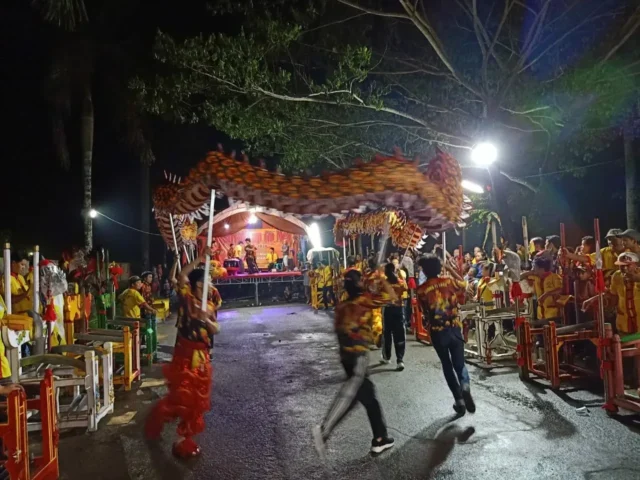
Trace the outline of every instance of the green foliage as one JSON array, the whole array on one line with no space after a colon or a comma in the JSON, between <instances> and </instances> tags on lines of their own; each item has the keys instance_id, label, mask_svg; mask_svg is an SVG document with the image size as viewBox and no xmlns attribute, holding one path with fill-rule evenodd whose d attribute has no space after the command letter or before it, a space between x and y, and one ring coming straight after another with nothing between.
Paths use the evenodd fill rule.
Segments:
<instances>
[{"instance_id":1,"label":"green foliage","mask_svg":"<svg viewBox=\"0 0 640 480\"><path fill-rule=\"evenodd\" d=\"M216 1L210 10L221 21L232 18L242 26L237 32L196 37L180 41L159 32L154 52L160 67L154 76L140 76L130 83L148 112L181 122L203 122L245 142L250 154L275 156L287 170L343 168L355 159L401 147L408 156L429 154L436 144L464 160L467 151L478 139L489 137L500 144L506 168L515 177L553 171L591 161L611 138L610 126L615 125L635 93L633 58L622 57L622 64L599 63L607 49L620 40L615 29L625 23L627 10L614 0L587 0L583 2L548 2L532 7L516 1L506 11L501 1L488 10L481 6L475 22L470 2L420 2L425 9L402 19L367 14L336 1L326 10L322 2L252 0L236 2ZM393 13L404 12L401 3L382 2L379 7ZM435 38L428 39L420 25L431 28Z\"/></svg>"}]
</instances>

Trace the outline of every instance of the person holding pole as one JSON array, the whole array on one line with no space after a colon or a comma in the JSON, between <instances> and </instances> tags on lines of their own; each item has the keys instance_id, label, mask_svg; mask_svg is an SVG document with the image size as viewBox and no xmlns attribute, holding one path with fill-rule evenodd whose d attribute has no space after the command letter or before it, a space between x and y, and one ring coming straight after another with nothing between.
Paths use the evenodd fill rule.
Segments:
<instances>
[{"instance_id":1,"label":"person holding pole","mask_svg":"<svg viewBox=\"0 0 640 480\"><path fill-rule=\"evenodd\" d=\"M145 425L145 436L150 439L158 439L166 422L179 418L177 432L181 439L173 445L173 455L182 458L194 457L200 453L200 449L192 437L204 430L204 413L210 409L210 399L212 379L212 366L210 360L210 350L213 344L213 337L220 329L217 321L216 306L209 298L211 250L215 194L215 190L211 190L207 243L202 255L192 261L181 273L179 284L180 299L182 307L177 324L177 335L172 362L163 367L163 373L167 382L168 394L155 405ZM204 262L204 269L196 268Z\"/></svg>"},{"instance_id":2,"label":"person holding pole","mask_svg":"<svg viewBox=\"0 0 640 480\"><path fill-rule=\"evenodd\" d=\"M209 351L212 343L212 338L220 329L217 321L215 305L210 301L205 302L206 311L202 311L202 305L206 298L205 271L197 267L204 262L211 253L210 248L205 248L204 253L184 268L180 274L178 291L181 305L177 326L177 335L172 362L163 366L163 373L167 382L168 392L154 407L146 422L145 429L146 438L153 440L160 437L165 423L179 417L177 431L181 439L173 445L173 454L182 458L190 457L200 454L200 449L192 437L204 430L204 413L210 409L210 398L212 378L212 368Z\"/></svg>"}]
</instances>

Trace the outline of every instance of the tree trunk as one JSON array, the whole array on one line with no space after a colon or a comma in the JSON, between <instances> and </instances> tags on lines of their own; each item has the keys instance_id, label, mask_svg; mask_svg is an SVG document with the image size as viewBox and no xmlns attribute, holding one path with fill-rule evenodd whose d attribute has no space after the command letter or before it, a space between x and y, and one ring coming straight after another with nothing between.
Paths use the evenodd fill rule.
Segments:
<instances>
[{"instance_id":1,"label":"tree trunk","mask_svg":"<svg viewBox=\"0 0 640 480\"><path fill-rule=\"evenodd\" d=\"M150 228L150 170L149 165L141 164L141 187L140 191L141 197L141 229L146 232L148 232ZM148 234L141 234L142 266L143 271L150 269L150 239Z\"/></svg>"},{"instance_id":2,"label":"tree trunk","mask_svg":"<svg viewBox=\"0 0 640 480\"><path fill-rule=\"evenodd\" d=\"M638 214L640 210L638 203L639 195L637 188L637 167L634 149L633 126L633 119L631 118L625 122L623 131L624 153L625 175L626 197L626 208L627 228L638 230Z\"/></svg>"},{"instance_id":3,"label":"tree trunk","mask_svg":"<svg viewBox=\"0 0 640 480\"><path fill-rule=\"evenodd\" d=\"M93 248L93 237L92 220L89 214L92 207L92 162L94 127L94 113L91 88L87 85L84 91L82 105L81 132L81 144L83 159L83 206L84 228L84 245L86 250L89 251Z\"/></svg>"},{"instance_id":4,"label":"tree trunk","mask_svg":"<svg viewBox=\"0 0 640 480\"><path fill-rule=\"evenodd\" d=\"M501 222L502 237L507 241L512 248L515 248L515 244L519 237L516 229L511 219L507 198L504 189L505 189L504 180L497 169L492 166L487 168L490 181L491 191L492 210L499 215Z\"/></svg>"}]
</instances>

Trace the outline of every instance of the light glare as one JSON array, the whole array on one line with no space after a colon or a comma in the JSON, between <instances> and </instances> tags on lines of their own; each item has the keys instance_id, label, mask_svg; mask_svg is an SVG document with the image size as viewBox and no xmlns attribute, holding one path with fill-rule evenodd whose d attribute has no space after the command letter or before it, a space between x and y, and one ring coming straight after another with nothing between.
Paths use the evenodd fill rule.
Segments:
<instances>
[{"instance_id":1,"label":"light glare","mask_svg":"<svg viewBox=\"0 0 640 480\"><path fill-rule=\"evenodd\" d=\"M90 218L96 218L98 214L97 210L93 209L91 209L89 213Z\"/></svg>"},{"instance_id":2,"label":"light glare","mask_svg":"<svg viewBox=\"0 0 640 480\"><path fill-rule=\"evenodd\" d=\"M311 242L314 248L322 248L321 236L320 234L319 227L317 223L312 223L309 228L308 231L308 235Z\"/></svg>"},{"instance_id":3,"label":"light glare","mask_svg":"<svg viewBox=\"0 0 640 480\"><path fill-rule=\"evenodd\" d=\"M478 165L487 166L493 163L497 158L498 153L496 147L490 143L484 142L476 145L473 149L471 153L471 158L474 163Z\"/></svg>"},{"instance_id":4,"label":"light glare","mask_svg":"<svg viewBox=\"0 0 640 480\"><path fill-rule=\"evenodd\" d=\"M468 180L462 180L461 185L464 189L474 193L478 193L479 194L484 193L484 191L483 187L475 183Z\"/></svg>"}]
</instances>

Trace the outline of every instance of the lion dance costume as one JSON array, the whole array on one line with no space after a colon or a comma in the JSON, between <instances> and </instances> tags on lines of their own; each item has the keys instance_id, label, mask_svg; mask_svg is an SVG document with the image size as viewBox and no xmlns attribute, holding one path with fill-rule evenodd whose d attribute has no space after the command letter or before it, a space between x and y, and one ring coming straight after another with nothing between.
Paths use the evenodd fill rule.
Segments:
<instances>
[{"instance_id":1,"label":"lion dance costume","mask_svg":"<svg viewBox=\"0 0 640 480\"><path fill-rule=\"evenodd\" d=\"M212 345L212 339L197 316L202 304L192 293L187 286L180 293L180 308L178 313L177 330L177 338L172 361L162 369L167 383L168 393L154 407L146 423L145 432L148 439L159 439L165 423L178 419L177 433L182 439L174 444L173 449L174 455L185 458L200 454L200 449L192 437L205 430L204 415L210 408L210 398L213 370L210 361L209 351ZM215 320L215 304L209 300L208 305L208 313Z\"/></svg>"}]
</instances>

